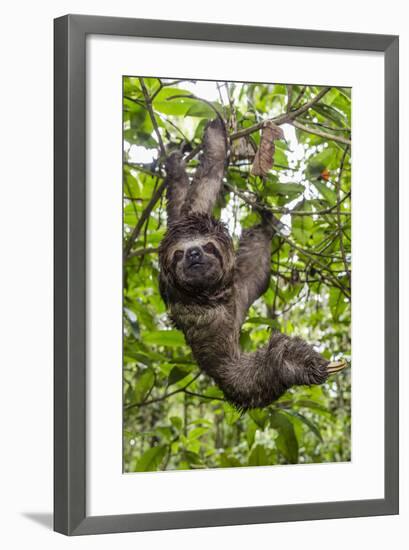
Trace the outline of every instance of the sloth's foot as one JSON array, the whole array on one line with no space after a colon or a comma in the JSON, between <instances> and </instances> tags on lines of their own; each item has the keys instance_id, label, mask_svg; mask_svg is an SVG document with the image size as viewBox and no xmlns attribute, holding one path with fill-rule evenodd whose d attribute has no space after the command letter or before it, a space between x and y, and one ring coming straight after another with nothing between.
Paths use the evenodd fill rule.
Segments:
<instances>
[{"instance_id":1,"label":"sloth's foot","mask_svg":"<svg viewBox=\"0 0 409 550\"><path fill-rule=\"evenodd\" d=\"M326 359L310 345L302 339L298 337L291 338L284 334L277 332L273 332L271 336L267 349L267 355L272 355L270 360L279 370L279 377L286 388L291 387L293 385L314 385L324 383L330 375L334 374L346 368L347 364L345 360L333 361L331 362Z\"/></svg>"},{"instance_id":2,"label":"sloth's foot","mask_svg":"<svg viewBox=\"0 0 409 550\"><path fill-rule=\"evenodd\" d=\"M348 365L346 361L344 360L329 362L321 357L320 355L309 360L305 366L305 377L307 385L317 384L321 384L326 381L329 376L339 372L345 369Z\"/></svg>"},{"instance_id":3,"label":"sloth's foot","mask_svg":"<svg viewBox=\"0 0 409 550\"><path fill-rule=\"evenodd\" d=\"M339 361L330 362L326 367L328 374L329 375L334 374L343 370L348 366L347 362L344 360Z\"/></svg>"}]
</instances>

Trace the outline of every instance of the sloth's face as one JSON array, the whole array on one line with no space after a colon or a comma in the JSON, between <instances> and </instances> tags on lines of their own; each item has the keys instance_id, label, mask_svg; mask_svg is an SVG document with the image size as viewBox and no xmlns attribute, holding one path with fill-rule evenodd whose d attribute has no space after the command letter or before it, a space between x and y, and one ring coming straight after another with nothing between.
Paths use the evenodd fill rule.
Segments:
<instances>
[{"instance_id":1,"label":"sloth's face","mask_svg":"<svg viewBox=\"0 0 409 550\"><path fill-rule=\"evenodd\" d=\"M222 254L217 242L210 240L200 238L195 240L181 241L175 244L172 251L171 260L171 269L180 284L200 289L209 289L217 287L222 281L224 272Z\"/></svg>"}]
</instances>

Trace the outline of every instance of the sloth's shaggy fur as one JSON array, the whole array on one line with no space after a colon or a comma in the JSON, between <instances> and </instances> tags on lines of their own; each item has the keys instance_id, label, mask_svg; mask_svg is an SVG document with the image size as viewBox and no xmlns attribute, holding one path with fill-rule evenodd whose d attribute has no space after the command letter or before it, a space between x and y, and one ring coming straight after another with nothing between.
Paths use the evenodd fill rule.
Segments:
<instances>
[{"instance_id":1,"label":"sloth's shaggy fur","mask_svg":"<svg viewBox=\"0 0 409 550\"><path fill-rule=\"evenodd\" d=\"M174 325L182 331L200 368L214 379L229 401L241 410L267 406L293 385L322 384L329 374L341 368L339 364L330 363L301 338L291 338L279 332L273 332L268 343L253 353L242 352L239 342L240 330L248 310L252 303L265 292L269 285L271 257L271 242L274 232L273 220L264 216L261 223L243 232L237 252L233 247L233 243L226 226L211 215L221 187L227 151L227 143L223 123L217 119L207 124L203 141L203 153L196 174L190 184L181 154L175 152L167 161L168 187L168 229L159 249L160 273L160 290Z\"/></svg>"}]
</instances>

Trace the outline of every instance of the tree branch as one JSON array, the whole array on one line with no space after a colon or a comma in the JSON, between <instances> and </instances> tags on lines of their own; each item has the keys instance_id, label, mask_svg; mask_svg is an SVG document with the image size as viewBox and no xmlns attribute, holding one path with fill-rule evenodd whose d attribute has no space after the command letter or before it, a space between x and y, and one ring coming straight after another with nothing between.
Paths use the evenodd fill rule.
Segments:
<instances>
[{"instance_id":1,"label":"tree branch","mask_svg":"<svg viewBox=\"0 0 409 550\"><path fill-rule=\"evenodd\" d=\"M128 239L125 246L124 251L124 261L128 257L134 242L139 235L142 229L144 224L148 219L150 215L156 204L160 199L164 190L165 190L167 184L167 180L165 178L157 188L149 202L147 206L142 213L131 235Z\"/></svg>"},{"instance_id":2,"label":"tree branch","mask_svg":"<svg viewBox=\"0 0 409 550\"><path fill-rule=\"evenodd\" d=\"M332 88L326 87L321 90L316 96L296 110L287 112L272 119L268 119L272 122L277 125L281 125L292 121L300 115L307 111L321 99ZM230 140L234 140L251 134L263 128L267 120L264 120L250 127L241 130L230 135Z\"/></svg>"},{"instance_id":3,"label":"tree branch","mask_svg":"<svg viewBox=\"0 0 409 550\"><path fill-rule=\"evenodd\" d=\"M313 129L298 122L295 120L291 122L292 125L300 130L310 134L316 135L320 137L350 146L351 144L351 140L346 138L342 136L337 136L327 132L321 131L317 129Z\"/></svg>"}]
</instances>

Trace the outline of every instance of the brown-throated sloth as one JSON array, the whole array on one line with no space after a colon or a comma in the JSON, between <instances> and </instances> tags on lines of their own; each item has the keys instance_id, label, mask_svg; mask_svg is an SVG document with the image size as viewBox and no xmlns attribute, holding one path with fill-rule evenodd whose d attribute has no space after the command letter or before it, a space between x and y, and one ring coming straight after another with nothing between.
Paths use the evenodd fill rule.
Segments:
<instances>
[{"instance_id":1,"label":"brown-throated sloth","mask_svg":"<svg viewBox=\"0 0 409 550\"><path fill-rule=\"evenodd\" d=\"M160 291L175 326L182 330L200 368L214 379L230 403L243 410L266 406L278 398L293 385L322 384L329 375L345 367L344 361L330 363L299 337L291 338L279 332L273 332L267 345L252 353L241 351L239 342L240 330L249 308L268 288L270 276L271 243L274 232L273 219L262 215L261 223L243 232L236 253L231 238L224 224L212 217L212 211L220 191L227 155L227 140L223 122L217 118L206 125L203 141L203 151L198 168L190 184L184 161L179 151L171 154L166 163L168 229L159 247L160 277Z\"/></svg>"}]
</instances>

